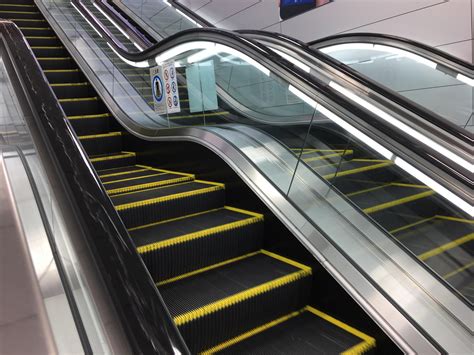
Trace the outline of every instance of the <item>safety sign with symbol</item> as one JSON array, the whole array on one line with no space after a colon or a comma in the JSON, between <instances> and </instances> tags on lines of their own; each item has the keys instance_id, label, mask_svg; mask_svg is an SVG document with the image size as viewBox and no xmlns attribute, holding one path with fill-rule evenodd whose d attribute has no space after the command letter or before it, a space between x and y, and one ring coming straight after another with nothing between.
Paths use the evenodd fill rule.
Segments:
<instances>
[{"instance_id":1,"label":"safety sign with symbol","mask_svg":"<svg viewBox=\"0 0 474 355\"><path fill-rule=\"evenodd\" d=\"M159 114L176 113L181 111L180 107L179 92L174 62L167 62L162 65L150 69L154 106L154 110Z\"/></svg>"}]
</instances>

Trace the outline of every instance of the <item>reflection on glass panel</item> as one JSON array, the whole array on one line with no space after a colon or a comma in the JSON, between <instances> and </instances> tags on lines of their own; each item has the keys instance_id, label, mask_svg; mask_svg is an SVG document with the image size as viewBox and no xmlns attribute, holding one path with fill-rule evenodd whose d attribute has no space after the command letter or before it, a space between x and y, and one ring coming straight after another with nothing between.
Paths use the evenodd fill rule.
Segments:
<instances>
[{"instance_id":1,"label":"reflection on glass panel","mask_svg":"<svg viewBox=\"0 0 474 355\"><path fill-rule=\"evenodd\" d=\"M473 108L473 87L435 68L437 64L414 54L397 48L366 43L351 43L325 47L320 50L349 66L377 82L395 91L418 104L440 115L460 127L473 131L474 127L472 122Z\"/></svg>"},{"instance_id":2,"label":"reflection on glass panel","mask_svg":"<svg viewBox=\"0 0 474 355\"><path fill-rule=\"evenodd\" d=\"M302 155L302 161L348 198L354 204L375 221L398 242L455 289L470 302L474 302L474 261L474 225L472 219L458 210L455 206L449 204L428 187L396 166L391 160L387 159L374 150L362 144L334 123L318 120L312 124ZM317 213L316 209L311 210Z\"/></svg>"}]
</instances>

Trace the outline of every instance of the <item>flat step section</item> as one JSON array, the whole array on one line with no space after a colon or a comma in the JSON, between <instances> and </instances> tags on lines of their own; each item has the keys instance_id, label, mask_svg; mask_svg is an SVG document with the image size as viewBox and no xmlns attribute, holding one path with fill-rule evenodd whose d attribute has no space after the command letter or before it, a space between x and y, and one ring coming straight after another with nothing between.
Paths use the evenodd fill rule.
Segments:
<instances>
[{"instance_id":1,"label":"flat step section","mask_svg":"<svg viewBox=\"0 0 474 355\"><path fill-rule=\"evenodd\" d=\"M225 203L225 193L223 184L196 180L196 181L181 183L168 186L148 189L135 192L130 192L116 195L111 197L113 203L114 203L126 226L130 228L161 221L168 219L223 207Z\"/></svg>"},{"instance_id":2,"label":"flat step section","mask_svg":"<svg viewBox=\"0 0 474 355\"><path fill-rule=\"evenodd\" d=\"M168 279L230 259L256 251L261 249L263 240L263 215L226 206L221 208L148 225L136 227L129 230L130 234L155 282L159 282Z\"/></svg>"},{"instance_id":3,"label":"flat step section","mask_svg":"<svg viewBox=\"0 0 474 355\"><path fill-rule=\"evenodd\" d=\"M389 183L346 195L356 204L368 214L373 213L401 205L428 197L434 194L434 191L423 185L418 185L398 183Z\"/></svg>"},{"instance_id":4,"label":"flat step section","mask_svg":"<svg viewBox=\"0 0 474 355\"><path fill-rule=\"evenodd\" d=\"M89 155L94 155L109 154L119 152L122 150L122 132L107 132L107 133L88 135L83 135L78 137L81 143L86 151Z\"/></svg>"},{"instance_id":5,"label":"flat step section","mask_svg":"<svg viewBox=\"0 0 474 355\"><path fill-rule=\"evenodd\" d=\"M171 314L192 353L197 353L228 339L248 331L260 325L278 318L302 308L307 304L311 286L311 268L265 251L259 251L201 270L172 282L158 286Z\"/></svg>"},{"instance_id":6,"label":"flat step section","mask_svg":"<svg viewBox=\"0 0 474 355\"><path fill-rule=\"evenodd\" d=\"M273 354L277 355L296 354L362 354L376 347L375 339L340 321L312 307L307 306L301 311L292 313L256 328L204 351L203 354Z\"/></svg>"},{"instance_id":7,"label":"flat step section","mask_svg":"<svg viewBox=\"0 0 474 355\"><path fill-rule=\"evenodd\" d=\"M115 179L109 178L108 181L103 183L109 195L113 195L128 192L175 184L194 180L194 175L175 172L161 171L158 169L150 169L133 174L127 174L127 176L116 176Z\"/></svg>"},{"instance_id":8,"label":"flat step section","mask_svg":"<svg viewBox=\"0 0 474 355\"><path fill-rule=\"evenodd\" d=\"M455 288L458 290L472 302L474 302L474 298L472 293L474 264L474 222L471 220L445 216L434 216L395 230L391 232L398 240L416 255Z\"/></svg>"},{"instance_id":9,"label":"flat step section","mask_svg":"<svg viewBox=\"0 0 474 355\"><path fill-rule=\"evenodd\" d=\"M110 131L111 121L111 113L102 113L104 114L82 115L78 115L68 116L69 121L72 125L75 131L78 136L105 133Z\"/></svg>"},{"instance_id":10,"label":"flat step section","mask_svg":"<svg viewBox=\"0 0 474 355\"><path fill-rule=\"evenodd\" d=\"M133 152L126 152L122 151L122 152L115 154L107 155L91 156L90 159L94 166L96 170L110 169L114 168L118 168L126 166L134 165L136 160L136 154Z\"/></svg>"}]
</instances>

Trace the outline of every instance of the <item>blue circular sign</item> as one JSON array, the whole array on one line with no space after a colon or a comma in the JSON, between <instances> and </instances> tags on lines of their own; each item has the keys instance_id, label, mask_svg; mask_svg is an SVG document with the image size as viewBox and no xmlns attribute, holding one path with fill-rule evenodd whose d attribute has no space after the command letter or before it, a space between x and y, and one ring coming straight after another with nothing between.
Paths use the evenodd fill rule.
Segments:
<instances>
[{"instance_id":1,"label":"blue circular sign","mask_svg":"<svg viewBox=\"0 0 474 355\"><path fill-rule=\"evenodd\" d=\"M154 76L153 81L153 89L152 87L154 97L157 102L161 102L163 98L163 92L164 94L163 88L163 84L161 79L160 76Z\"/></svg>"}]
</instances>

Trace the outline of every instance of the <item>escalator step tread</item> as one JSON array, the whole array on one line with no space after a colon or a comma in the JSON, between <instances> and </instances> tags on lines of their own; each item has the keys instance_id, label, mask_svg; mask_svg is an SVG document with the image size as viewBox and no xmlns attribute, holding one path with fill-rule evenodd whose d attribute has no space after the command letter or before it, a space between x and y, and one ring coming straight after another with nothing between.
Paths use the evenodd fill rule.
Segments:
<instances>
[{"instance_id":1,"label":"escalator step tread","mask_svg":"<svg viewBox=\"0 0 474 355\"><path fill-rule=\"evenodd\" d=\"M116 207L120 209L120 207L124 208L129 204L139 203L144 201L169 197L180 194L191 193L199 190L210 189L224 189L223 185L209 182L205 182L196 180L196 181L177 184L169 186L155 188L133 192L126 193L113 196L111 198Z\"/></svg>"},{"instance_id":2,"label":"escalator step tread","mask_svg":"<svg viewBox=\"0 0 474 355\"><path fill-rule=\"evenodd\" d=\"M295 312L249 331L203 352L205 354L217 353L224 354L315 354L321 353L332 354L340 353L361 354L366 352L375 347L375 339L345 324L322 312L311 307L307 307L301 312Z\"/></svg>"},{"instance_id":3,"label":"escalator step tread","mask_svg":"<svg viewBox=\"0 0 474 355\"><path fill-rule=\"evenodd\" d=\"M159 287L161 293L173 317L177 317L191 311L198 309L215 302L238 294L255 287L274 282L276 279L296 273L306 273L308 268L301 268L261 252L257 252L236 261L180 279L170 283L167 283Z\"/></svg>"},{"instance_id":4,"label":"escalator step tread","mask_svg":"<svg viewBox=\"0 0 474 355\"><path fill-rule=\"evenodd\" d=\"M352 160L346 160L340 163L339 165L339 161L333 164L329 164L316 166L312 165L312 166L318 173L326 178L333 178L337 170L337 177L350 175L386 167L393 164L389 161L380 160L364 159L354 159Z\"/></svg>"},{"instance_id":5,"label":"escalator step tread","mask_svg":"<svg viewBox=\"0 0 474 355\"><path fill-rule=\"evenodd\" d=\"M369 213L401 204L432 195L433 191L426 186L394 183L384 184L374 188L367 189L367 190L349 194L348 195L353 202L368 213Z\"/></svg>"},{"instance_id":6,"label":"escalator step tread","mask_svg":"<svg viewBox=\"0 0 474 355\"><path fill-rule=\"evenodd\" d=\"M97 172L100 178L101 177L102 178L111 176L115 176L119 174L129 173L130 172L137 171L141 171L145 168L135 165L130 165L132 166L127 166L115 168L98 170Z\"/></svg>"},{"instance_id":7,"label":"escalator step tread","mask_svg":"<svg viewBox=\"0 0 474 355\"><path fill-rule=\"evenodd\" d=\"M166 172L162 173L155 171L149 171L148 175L146 175L139 177L132 177L122 178L103 184L110 195L128 192L161 186L174 184L194 180L194 177L187 174L167 173Z\"/></svg>"},{"instance_id":8,"label":"escalator step tread","mask_svg":"<svg viewBox=\"0 0 474 355\"><path fill-rule=\"evenodd\" d=\"M161 242L174 238L180 237L207 230L212 233L211 229L223 229L222 226L235 224L247 220L255 220L259 221L263 220L263 216L255 213L238 210L227 207L204 212L181 218L141 227L133 228L130 233L135 244L138 247Z\"/></svg>"}]
</instances>

